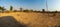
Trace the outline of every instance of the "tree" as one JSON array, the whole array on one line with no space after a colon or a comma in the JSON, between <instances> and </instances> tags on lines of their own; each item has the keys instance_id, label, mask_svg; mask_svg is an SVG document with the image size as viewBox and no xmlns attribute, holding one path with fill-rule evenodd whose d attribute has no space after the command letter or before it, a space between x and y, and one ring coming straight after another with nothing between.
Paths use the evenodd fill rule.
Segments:
<instances>
[{"instance_id":1,"label":"tree","mask_svg":"<svg viewBox=\"0 0 60 27\"><path fill-rule=\"evenodd\" d=\"M3 6L2 8L2 11L6 10Z\"/></svg>"},{"instance_id":2,"label":"tree","mask_svg":"<svg viewBox=\"0 0 60 27\"><path fill-rule=\"evenodd\" d=\"M42 9L42 12L45 12L45 9Z\"/></svg>"},{"instance_id":3,"label":"tree","mask_svg":"<svg viewBox=\"0 0 60 27\"><path fill-rule=\"evenodd\" d=\"M34 10L34 12L37 12L37 10Z\"/></svg>"},{"instance_id":4,"label":"tree","mask_svg":"<svg viewBox=\"0 0 60 27\"><path fill-rule=\"evenodd\" d=\"M20 8L20 12L24 11L23 10L23 8Z\"/></svg>"},{"instance_id":5,"label":"tree","mask_svg":"<svg viewBox=\"0 0 60 27\"><path fill-rule=\"evenodd\" d=\"M5 8L0 6L0 11L4 12L4 10L7 10Z\"/></svg>"},{"instance_id":6,"label":"tree","mask_svg":"<svg viewBox=\"0 0 60 27\"><path fill-rule=\"evenodd\" d=\"M17 12L17 10L14 10L14 12Z\"/></svg>"},{"instance_id":7,"label":"tree","mask_svg":"<svg viewBox=\"0 0 60 27\"><path fill-rule=\"evenodd\" d=\"M29 9L29 12L33 12L32 8L30 11Z\"/></svg>"},{"instance_id":8,"label":"tree","mask_svg":"<svg viewBox=\"0 0 60 27\"><path fill-rule=\"evenodd\" d=\"M25 10L22 11L24 12L29 12L29 10L27 9Z\"/></svg>"},{"instance_id":9,"label":"tree","mask_svg":"<svg viewBox=\"0 0 60 27\"><path fill-rule=\"evenodd\" d=\"M12 11L13 10L13 6L10 6L10 11Z\"/></svg>"},{"instance_id":10,"label":"tree","mask_svg":"<svg viewBox=\"0 0 60 27\"><path fill-rule=\"evenodd\" d=\"M54 12L57 13L57 10Z\"/></svg>"}]
</instances>

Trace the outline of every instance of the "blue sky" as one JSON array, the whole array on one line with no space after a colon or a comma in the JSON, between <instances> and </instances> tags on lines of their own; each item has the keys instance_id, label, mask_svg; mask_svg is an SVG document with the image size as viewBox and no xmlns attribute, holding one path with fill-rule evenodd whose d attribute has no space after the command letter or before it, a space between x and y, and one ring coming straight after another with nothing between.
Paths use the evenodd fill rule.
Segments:
<instances>
[{"instance_id":1,"label":"blue sky","mask_svg":"<svg viewBox=\"0 0 60 27\"><path fill-rule=\"evenodd\" d=\"M0 0L0 6L4 6L6 9L10 9L8 8L12 5L14 8L15 9L19 9L21 7L25 9L28 9L39 10L45 9L46 11L46 0ZM48 6L48 10L55 11L57 10L60 11L60 0L47 0L48 4L47 2Z\"/></svg>"}]
</instances>

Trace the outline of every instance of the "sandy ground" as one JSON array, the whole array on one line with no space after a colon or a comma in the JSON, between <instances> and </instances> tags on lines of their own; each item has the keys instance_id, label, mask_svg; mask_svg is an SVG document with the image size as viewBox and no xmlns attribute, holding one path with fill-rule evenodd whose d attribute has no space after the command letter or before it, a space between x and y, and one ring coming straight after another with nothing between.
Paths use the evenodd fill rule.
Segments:
<instances>
[{"instance_id":1,"label":"sandy ground","mask_svg":"<svg viewBox=\"0 0 60 27\"><path fill-rule=\"evenodd\" d=\"M49 13L49 17L47 13L32 13L20 12L12 12L10 13L0 13L0 17L7 16L13 16L14 18L15 19L19 22L23 23L27 25L29 26L27 27L51 27L60 26L60 13L56 13L55 15L51 13Z\"/></svg>"}]
</instances>

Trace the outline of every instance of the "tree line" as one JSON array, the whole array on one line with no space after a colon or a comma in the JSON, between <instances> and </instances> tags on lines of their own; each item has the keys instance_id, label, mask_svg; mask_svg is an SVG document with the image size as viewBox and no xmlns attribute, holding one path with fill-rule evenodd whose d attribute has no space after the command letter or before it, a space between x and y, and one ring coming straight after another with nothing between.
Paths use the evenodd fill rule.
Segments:
<instances>
[{"instance_id":1,"label":"tree line","mask_svg":"<svg viewBox=\"0 0 60 27\"><path fill-rule=\"evenodd\" d=\"M8 9L4 9L6 8L0 6L0 12L40 12L45 12L45 9L42 9L42 11L39 11L31 9L30 10L26 9L25 10L22 8L21 8L18 10L14 10L12 5L11 7L10 5L10 7L9 11L6 10ZM57 12L56 10L55 12Z\"/></svg>"}]
</instances>

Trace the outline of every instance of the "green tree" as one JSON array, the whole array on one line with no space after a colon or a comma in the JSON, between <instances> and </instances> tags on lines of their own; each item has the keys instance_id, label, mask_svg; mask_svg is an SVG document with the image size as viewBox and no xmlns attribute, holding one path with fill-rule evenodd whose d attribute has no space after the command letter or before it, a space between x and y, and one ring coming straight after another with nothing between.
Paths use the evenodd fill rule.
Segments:
<instances>
[{"instance_id":1,"label":"green tree","mask_svg":"<svg viewBox=\"0 0 60 27\"><path fill-rule=\"evenodd\" d=\"M4 12L4 10L7 10L5 8L0 6L0 11Z\"/></svg>"},{"instance_id":2,"label":"green tree","mask_svg":"<svg viewBox=\"0 0 60 27\"><path fill-rule=\"evenodd\" d=\"M13 10L13 6L10 6L10 11L12 11Z\"/></svg>"},{"instance_id":3,"label":"green tree","mask_svg":"<svg viewBox=\"0 0 60 27\"><path fill-rule=\"evenodd\" d=\"M42 9L42 12L45 12L45 9Z\"/></svg>"},{"instance_id":4,"label":"green tree","mask_svg":"<svg viewBox=\"0 0 60 27\"><path fill-rule=\"evenodd\" d=\"M22 11L24 12L29 12L29 10L27 9L25 10Z\"/></svg>"},{"instance_id":5,"label":"green tree","mask_svg":"<svg viewBox=\"0 0 60 27\"><path fill-rule=\"evenodd\" d=\"M2 11L5 11L6 10L3 6L2 9Z\"/></svg>"}]
</instances>

